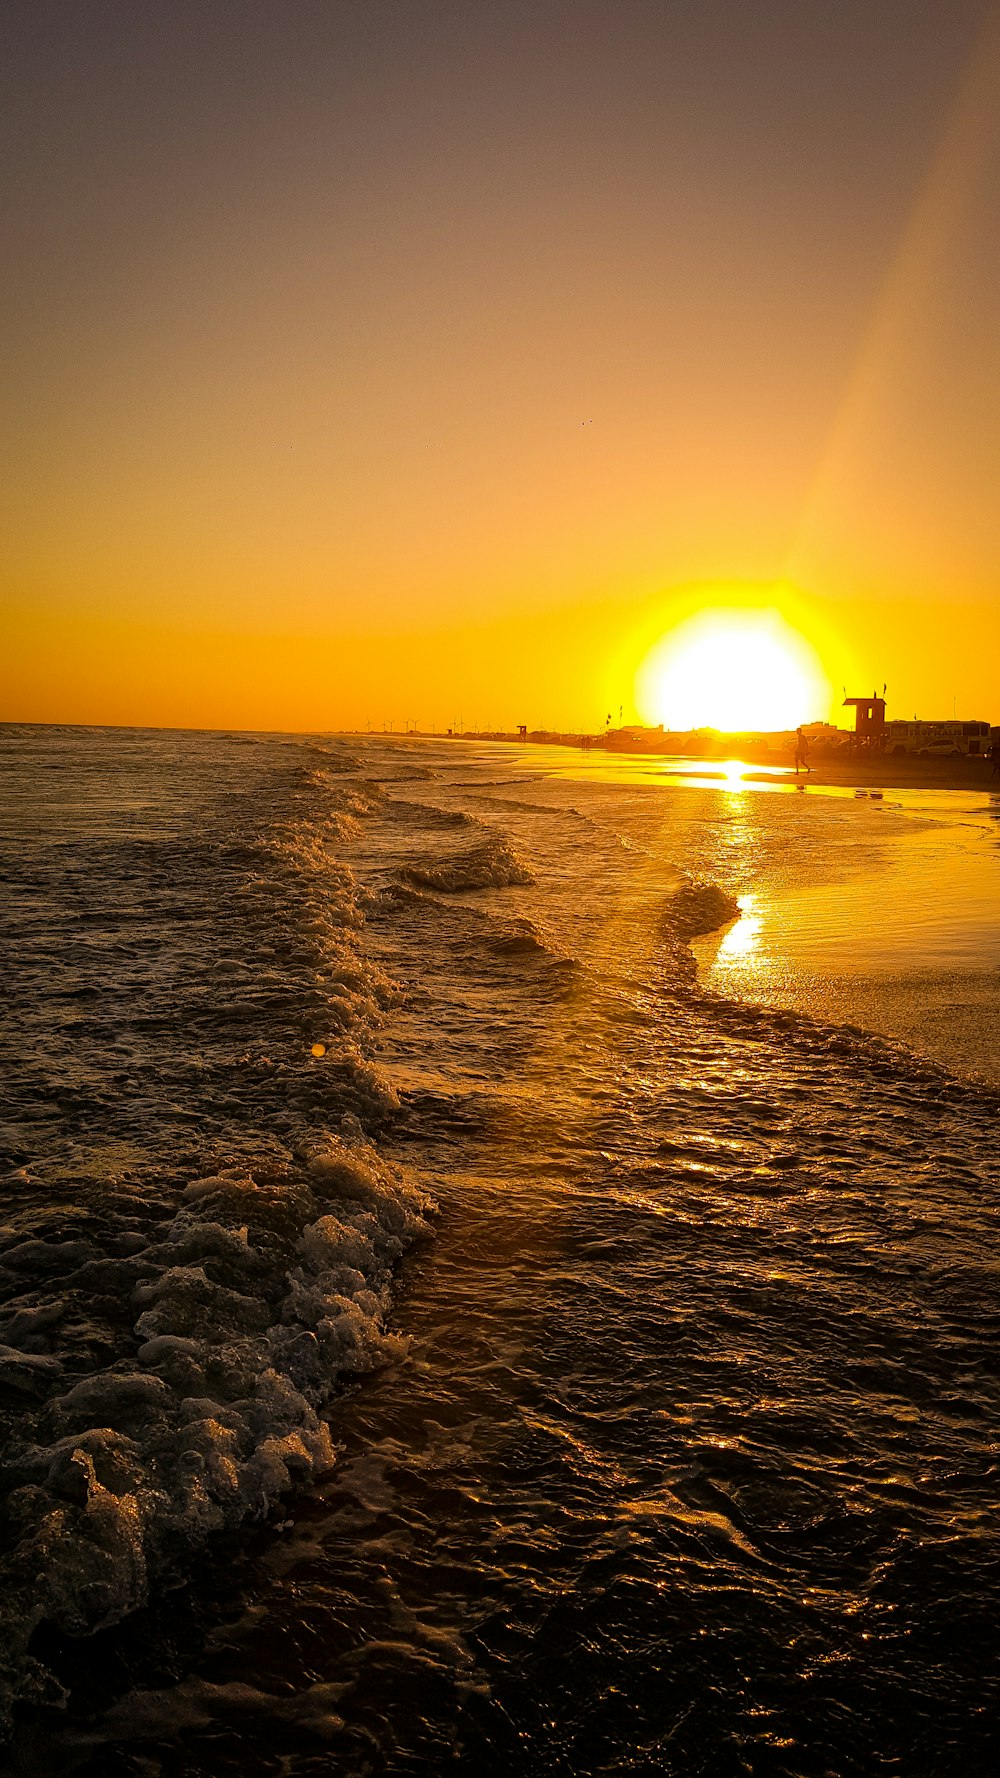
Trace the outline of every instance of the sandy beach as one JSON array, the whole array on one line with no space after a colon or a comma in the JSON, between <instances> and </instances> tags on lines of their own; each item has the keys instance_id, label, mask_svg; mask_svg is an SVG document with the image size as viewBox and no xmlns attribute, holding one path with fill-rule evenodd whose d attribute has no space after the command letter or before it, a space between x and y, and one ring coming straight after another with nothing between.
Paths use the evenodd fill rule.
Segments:
<instances>
[{"instance_id":1,"label":"sandy beach","mask_svg":"<svg viewBox=\"0 0 1000 1778\"><path fill-rule=\"evenodd\" d=\"M1000 795L1000 775L994 775L989 758L959 757L921 757L902 755L871 757L845 753L832 757L810 756L809 769L798 774L804 784L860 789L973 790ZM734 741L732 753L697 758L651 750L617 748L606 750L609 756L619 758L625 755L648 759L664 759L667 775L725 780L732 775L727 768L731 760L747 759L741 777L748 782L786 781L792 774L792 758L764 761L746 758Z\"/></svg>"},{"instance_id":2,"label":"sandy beach","mask_svg":"<svg viewBox=\"0 0 1000 1778\"><path fill-rule=\"evenodd\" d=\"M988 758L953 758L919 757L901 755L873 758L852 755L848 757L810 760L810 771L800 774L804 782L841 787L986 791L1000 795L1000 776L994 775ZM760 766L744 774L749 779L765 779L774 776L774 771Z\"/></svg>"},{"instance_id":3,"label":"sandy beach","mask_svg":"<svg viewBox=\"0 0 1000 1778\"><path fill-rule=\"evenodd\" d=\"M1000 776L993 773L990 760L985 757L922 757L902 754L870 757L841 751L826 758L814 752L810 757L809 770L799 774L804 784L860 789L975 790L1000 795ZM586 751L590 759L663 760L666 775L724 780L732 774L726 769L730 759L746 760L743 780L763 783L788 779L794 757L748 758L749 749L741 753L738 740L733 740L732 751L694 757L640 745L607 747L584 744L580 736L548 734L525 742L506 735L469 734L449 738L460 742L499 742L530 751L540 744Z\"/></svg>"}]
</instances>

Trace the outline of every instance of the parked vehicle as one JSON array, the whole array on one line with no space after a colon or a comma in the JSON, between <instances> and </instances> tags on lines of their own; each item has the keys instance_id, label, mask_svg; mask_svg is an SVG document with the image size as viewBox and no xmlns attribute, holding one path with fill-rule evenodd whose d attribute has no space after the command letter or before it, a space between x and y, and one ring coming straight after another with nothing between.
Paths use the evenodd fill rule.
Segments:
<instances>
[{"instance_id":1,"label":"parked vehicle","mask_svg":"<svg viewBox=\"0 0 1000 1778\"><path fill-rule=\"evenodd\" d=\"M973 720L909 721L896 719L886 724L887 749L893 754L911 754L919 756L983 756L989 751L991 730L987 722Z\"/></svg>"}]
</instances>

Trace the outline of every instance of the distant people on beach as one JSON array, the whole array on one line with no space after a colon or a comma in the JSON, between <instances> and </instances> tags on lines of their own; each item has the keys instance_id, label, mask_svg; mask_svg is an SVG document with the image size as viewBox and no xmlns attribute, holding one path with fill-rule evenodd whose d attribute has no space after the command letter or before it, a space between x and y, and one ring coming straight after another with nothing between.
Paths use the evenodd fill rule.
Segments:
<instances>
[{"instance_id":1,"label":"distant people on beach","mask_svg":"<svg viewBox=\"0 0 1000 1778\"><path fill-rule=\"evenodd\" d=\"M795 753L795 772L798 773L803 770L807 772L811 771L808 761L808 742L801 727L796 730Z\"/></svg>"},{"instance_id":2,"label":"distant people on beach","mask_svg":"<svg viewBox=\"0 0 1000 1778\"><path fill-rule=\"evenodd\" d=\"M991 775L996 776L1000 776L1000 735L993 742L989 750L989 756L991 763Z\"/></svg>"}]
</instances>

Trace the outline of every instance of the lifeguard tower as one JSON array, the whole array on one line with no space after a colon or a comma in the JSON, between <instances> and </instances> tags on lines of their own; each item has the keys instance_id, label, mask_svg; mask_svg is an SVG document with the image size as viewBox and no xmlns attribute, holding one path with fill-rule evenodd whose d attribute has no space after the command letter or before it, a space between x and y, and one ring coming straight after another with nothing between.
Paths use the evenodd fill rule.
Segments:
<instances>
[{"instance_id":1,"label":"lifeguard tower","mask_svg":"<svg viewBox=\"0 0 1000 1778\"><path fill-rule=\"evenodd\" d=\"M844 707L855 707L855 730L852 744L857 751L883 752L886 744L885 698L873 694L871 698L855 697L844 697Z\"/></svg>"}]
</instances>

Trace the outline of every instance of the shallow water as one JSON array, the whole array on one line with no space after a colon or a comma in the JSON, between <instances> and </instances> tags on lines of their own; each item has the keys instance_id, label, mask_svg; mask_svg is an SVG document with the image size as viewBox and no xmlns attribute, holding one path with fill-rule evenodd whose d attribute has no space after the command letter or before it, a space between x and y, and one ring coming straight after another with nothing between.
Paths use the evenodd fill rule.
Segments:
<instances>
[{"instance_id":1,"label":"shallow water","mask_svg":"<svg viewBox=\"0 0 1000 1778\"><path fill-rule=\"evenodd\" d=\"M905 1008L929 968L993 1005L992 830L968 797L911 807L657 782L639 766L529 750L422 743L8 732L7 782L21 788L7 871L29 890L17 913L17 962L33 1021L5 1058L18 1090L5 1247L9 1349L61 1367L6 1398L14 1450L87 1440L64 1397L108 1408L107 1373L159 1379L165 1394L117 1407L133 1464L99 1485L119 1503L147 1492L150 1605L134 1576L127 1628L40 1627L30 1651L70 1694L67 1707L22 1709L13 1748L19 1770L109 1773L931 1773L992 1771L995 1762L998 1442L995 1089L981 1081L978 1027L959 1006L942 1032L943 1069L902 1047L903 1019L884 1015L888 1044L855 1029L866 999ZM180 1357L199 1368L199 1401L237 1418L238 1476L220 1524L194 1523L184 1429L213 1417L182 1412ZM75 1467L70 1488L36 1459L32 1475L63 1513L61 1555L88 1542L92 1589L98 1482ZM914 857L936 876L935 919L859 920L859 908L897 909ZM146 1349L133 1328L152 1290L197 1350ZM169 1246L251 1307L185 1298ZM836 1024L803 1017L817 981L844 985ZM320 1365L291 1372L288 1331L318 1339ZM329 1473L302 1492L326 1428L341 1451ZM295 1493L257 1459L277 1430ZM278 1361L304 1405L263 1380ZM67 1236L119 1265L111 1282ZM422 1241L429 1194L440 1204L433 1241ZM358 1269L358 1213L374 1218ZM225 1364L211 1322L228 1313ZM734 924L726 896L754 903ZM983 890L947 905L954 882Z\"/></svg>"}]
</instances>

